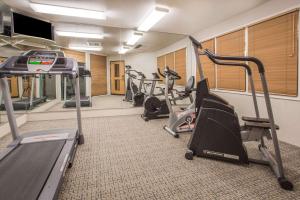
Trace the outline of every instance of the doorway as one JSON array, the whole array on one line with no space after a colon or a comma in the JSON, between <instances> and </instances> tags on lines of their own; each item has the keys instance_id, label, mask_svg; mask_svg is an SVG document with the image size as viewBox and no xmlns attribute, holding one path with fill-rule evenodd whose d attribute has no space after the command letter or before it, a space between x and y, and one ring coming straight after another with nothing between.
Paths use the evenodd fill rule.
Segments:
<instances>
[{"instance_id":1,"label":"doorway","mask_svg":"<svg viewBox=\"0 0 300 200\"><path fill-rule=\"evenodd\" d=\"M125 95L125 62L123 61L111 61L110 64L110 69L111 87L111 94Z\"/></svg>"}]
</instances>

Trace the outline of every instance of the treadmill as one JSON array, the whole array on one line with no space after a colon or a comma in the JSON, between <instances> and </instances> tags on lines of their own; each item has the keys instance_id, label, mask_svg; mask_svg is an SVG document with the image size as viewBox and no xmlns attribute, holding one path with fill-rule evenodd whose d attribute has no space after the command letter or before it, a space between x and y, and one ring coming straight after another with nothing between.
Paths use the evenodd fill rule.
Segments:
<instances>
[{"instance_id":1,"label":"treadmill","mask_svg":"<svg viewBox=\"0 0 300 200\"><path fill-rule=\"evenodd\" d=\"M3 199L15 200L19 199L26 200L41 199L45 200L52 199L57 199L60 186L61 186L66 169L72 165L77 146L84 143L84 137L82 133L81 115L79 93L80 93L77 62L73 58L58 57L57 53L53 51L35 51L29 56L13 56L0 65L0 88L3 92L3 98L7 113L13 141L7 147L4 151L0 152L0 198ZM77 127L74 129L59 129L40 131L29 132L20 135L15 118L7 77L13 75L30 75L34 76L38 74L59 75L68 75L74 79L76 84L75 90L76 96L77 120Z\"/></svg>"},{"instance_id":2,"label":"treadmill","mask_svg":"<svg viewBox=\"0 0 300 200\"><path fill-rule=\"evenodd\" d=\"M64 103L63 107L65 108L69 108L76 107L76 101L75 97L70 98L72 99L67 100L67 78L65 75L64 80ZM80 101L81 107L91 107L92 105L91 97L89 96L80 95ZM85 69L82 65L78 67L79 71L79 77L84 79L86 77L91 77L91 75L90 71Z\"/></svg>"},{"instance_id":3,"label":"treadmill","mask_svg":"<svg viewBox=\"0 0 300 200\"><path fill-rule=\"evenodd\" d=\"M20 100L14 101L13 102L13 106L14 110L28 110L32 109L38 105L39 104L45 102L47 98L44 96L37 98L38 97L34 97L34 88L33 90L35 83L36 77L34 76L31 80L31 84L29 88L27 88L30 92L30 97L26 97L26 98L23 97L25 90L23 90L23 93Z\"/></svg>"},{"instance_id":4,"label":"treadmill","mask_svg":"<svg viewBox=\"0 0 300 200\"><path fill-rule=\"evenodd\" d=\"M33 77L31 80L31 85L23 90L23 92L20 99L15 101L13 101L13 106L14 110L30 110L37 106L39 104L46 102L47 98L46 96L38 97L40 98L34 97L34 96L33 92L35 91L31 88L34 88L36 77ZM24 93L27 91L31 92L30 93L29 97L24 97ZM5 105L2 103L1 102L0 109L1 110L5 110Z\"/></svg>"}]
</instances>

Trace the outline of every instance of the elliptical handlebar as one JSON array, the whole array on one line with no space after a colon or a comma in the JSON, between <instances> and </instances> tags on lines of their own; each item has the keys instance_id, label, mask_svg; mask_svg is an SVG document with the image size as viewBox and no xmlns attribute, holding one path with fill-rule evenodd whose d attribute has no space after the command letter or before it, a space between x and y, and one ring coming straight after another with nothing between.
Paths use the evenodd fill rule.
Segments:
<instances>
[{"instance_id":1,"label":"elliptical handlebar","mask_svg":"<svg viewBox=\"0 0 300 200\"><path fill-rule=\"evenodd\" d=\"M137 77L136 75L132 74L128 74L128 76L134 79L138 78Z\"/></svg>"},{"instance_id":2,"label":"elliptical handlebar","mask_svg":"<svg viewBox=\"0 0 300 200\"><path fill-rule=\"evenodd\" d=\"M126 70L130 70L132 67L129 65L127 65L125 66Z\"/></svg>"},{"instance_id":3,"label":"elliptical handlebar","mask_svg":"<svg viewBox=\"0 0 300 200\"><path fill-rule=\"evenodd\" d=\"M181 79L181 76L178 75L178 73L172 70L170 70L168 66L166 66L164 72L165 73L161 73L160 68L157 68L158 72L162 77L166 78L166 75L170 76L170 79L174 80L178 80Z\"/></svg>"},{"instance_id":4,"label":"elliptical handlebar","mask_svg":"<svg viewBox=\"0 0 300 200\"><path fill-rule=\"evenodd\" d=\"M156 73L152 73L154 79L160 79L159 75Z\"/></svg>"},{"instance_id":5,"label":"elliptical handlebar","mask_svg":"<svg viewBox=\"0 0 300 200\"><path fill-rule=\"evenodd\" d=\"M258 69L259 73L264 74L265 72L264 66L263 66L262 62L258 59L254 57L244 56L222 56L216 55L211 52L207 49L205 49L204 52L208 57L211 57L215 59L221 60L238 61L247 61L255 63ZM243 66L243 67L247 68L244 66Z\"/></svg>"},{"instance_id":6,"label":"elliptical handlebar","mask_svg":"<svg viewBox=\"0 0 300 200\"><path fill-rule=\"evenodd\" d=\"M215 58L217 56L211 52L207 49L205 49L204 52L204 54L206 54L210 60L216 64L220 65L231 66L237 66L244 67L246 70L248 74L248 75L252 75L252 71L249 65L248 65L244 63L227 62L223 62L219 61Z\"/></svg>"},{"instance_id":7,"label":"elliptical handlebar","mask_svg":"<svg viewBox=\"0 0 300 200\"><path fill-rule=\"evenodd\" d=\"M160 76L161 76L165 78L167 77L162 73L161 72L159 66L157 69Z\"/></svg>"},{"instance_id":8,"label":"elliptical handlebar","mask_svg":"<svg viewBox=\"0 0 300 200\"><path fill-rule=\"evenodd\" d=\"M139 76L143 79L145 79L147 77L141 72L136 71Z\"/></svg>"}]
</instances>

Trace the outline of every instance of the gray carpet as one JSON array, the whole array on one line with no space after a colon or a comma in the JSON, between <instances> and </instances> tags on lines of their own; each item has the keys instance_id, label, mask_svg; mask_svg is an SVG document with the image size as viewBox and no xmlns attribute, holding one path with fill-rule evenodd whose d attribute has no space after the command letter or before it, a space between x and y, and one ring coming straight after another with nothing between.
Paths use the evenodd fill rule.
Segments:
<instances>
[{"instance_id":1,"label":"gray carpet","mask_svg":"<svg viewBox=\"0 0 300 200\"><path fill-rule=\"evenodd\" d=\"M267 167L252 164L248 166L242 166L200 158L196 158L192 161L188 161L184 157L189 134L182 134L178 140L168 134L161 128L167 120L156 120L146 123L136 115L131 116L123 116L87 119L83 119L83 125L86 143L78 148L77 153L73 167L67 171L59 197L61 199L105 199L109 200L122 199L168 199L172 200L181 199L222 199L226 200L237 199L300 199L300 149L281 142L281 148L287 176L294 182L295 191L291 192L282 190L278 185L271 170ZM69 120L65 121L48 121L28 123L22 127L20 131L39 130L49 128L69 127L76 126L74 121ZM10 140L9 135L1 141L0 148Z\"/></svg>"}]
</instances>

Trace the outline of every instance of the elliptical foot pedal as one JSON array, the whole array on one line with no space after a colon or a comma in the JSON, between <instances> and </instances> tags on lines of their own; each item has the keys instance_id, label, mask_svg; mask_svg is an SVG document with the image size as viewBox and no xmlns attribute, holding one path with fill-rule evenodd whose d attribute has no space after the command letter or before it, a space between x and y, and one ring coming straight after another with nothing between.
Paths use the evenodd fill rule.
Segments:
<instances>
[{"instance_id":1,"label":"elliptical foot pedal","mask_svg":"<svg viewBox=\"0 0 300 200\"><path fill-rule=\"evenodd\" d=\"M188 160L193 160L194 153L192 152L194 151L188 150L187 151L185 154L185 158Z\"/></svg>"},{"instance_id":2,"label":"elliptical foot pedal","mask_svg":"<svg viewBox=\"0 0 300 200\"><path fill-rule=\"evenodd\" d=\"M293 185L289 180L284 177L280 177L282 178L278 178L278 181L281 187L282 188L286 190L292 191L293 189Z\"/></svg>"}]
</instances>

